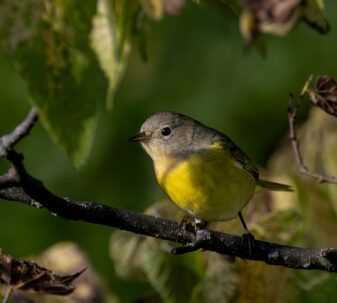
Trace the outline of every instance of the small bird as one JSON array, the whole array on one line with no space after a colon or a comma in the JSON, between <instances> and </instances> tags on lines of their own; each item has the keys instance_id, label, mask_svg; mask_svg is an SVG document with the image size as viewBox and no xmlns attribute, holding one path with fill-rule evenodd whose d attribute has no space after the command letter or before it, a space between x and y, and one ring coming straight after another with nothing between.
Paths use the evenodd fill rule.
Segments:
<instances>
[{"instance_id":1,"label":"small bird","mask_svg":"<svg viewBox=\"0 0 337 303\"><path fill-rule=\"evenodd\" d=\"M228 137L222 133L203 124L185 115L170 111L164 111L153 114L142 124L139 134L128 140L132 142L140 142L145 150L153 160L156 178L162 190L177 206L195 219L197 224L210 221L227 221L239 216L246 233L250 234L244 221L241 212L255 193L256 185L272 190L293 191L290 186L259 179L258 169L241 149Z\"/></svg>"}]
</instances>

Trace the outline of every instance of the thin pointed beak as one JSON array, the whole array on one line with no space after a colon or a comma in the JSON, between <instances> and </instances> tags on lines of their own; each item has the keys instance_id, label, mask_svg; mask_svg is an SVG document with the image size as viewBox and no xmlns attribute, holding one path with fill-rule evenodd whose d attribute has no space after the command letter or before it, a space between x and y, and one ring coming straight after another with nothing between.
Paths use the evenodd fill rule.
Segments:
<instances>
[{"instance_id":1,"label":"thin pointed beak","mask_svg":"<svg viewBox=\"0 0 337 303\"><path fill-rule=\"evenodd\" d=\"M147 141L151 139L151 136L149 136L144 132L140 132L140 133L128 139L129 142Z\"/></svg>"}]
</instances>

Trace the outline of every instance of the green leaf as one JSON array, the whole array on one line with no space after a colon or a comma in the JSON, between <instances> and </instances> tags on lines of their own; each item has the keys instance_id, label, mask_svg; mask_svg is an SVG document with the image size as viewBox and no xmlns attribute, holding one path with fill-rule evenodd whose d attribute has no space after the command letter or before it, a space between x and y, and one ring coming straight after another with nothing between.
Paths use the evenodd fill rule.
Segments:
<instances>
[{"instance_id":1,"label":"green leaf","mask_svg":"<svg viewBox=\"0 0 337 303\"><path fill-rule=\"evenodd\" d=\"M111 259L113 260L116 273L121 279L131 281L138 281L138 282L146 280L144 272L142 269L142 258L143 250L145 243L147 239L143 236L120 230L113 233L110 239L110 243L109 247L110 255Z\"/></svg>"},{"instance_id":2,"label":"green leaf","mask_svg":"<svg viewBox=\"0 0 337 303\"><path fill-rule=\"evenodd\" d=\"M311 26L319 32L323 34L328 32L330 28L329 24L323 15L322 11L324 7L323 0L307 0L305 5L304 8L304 21L305 21Z\"/></svg>"},{"instance_id":3,"label":"green leaf","mask_svg":"<svg viewBox=\"0 0 337 303\"><path fill-rule=\"evenodd\" d=\"M92 47L96 53L101 67L109 80L109 85L107 99L107 107L111 109L113 96L116 89L123 75L126 68L129 55L131 50L132 30L134 19L139 10L138 2L134 0L124 0L120 1L116 0L98 0L97 5L97 12L93 20L93 28L91 34L91 41Z\"/></svg>"},{"instance_id":4,"label":"green leaf","mask_svg":"<svg viewBox=\"0 0 337 303\"><path fill-rule=\"evenodd\" d=\"M103 76L90 46L88 38L91 27L91 21L95 11L95 1L87 1L84 6L81 0L61 0L50 2L39 0L24 1L18 0L3 0L0 5L0 40L2 46L21 75L26 81L32 104L37 107L42 121L48 132L59 146L66 151L68 156L75 166L79 166L85 162L91 146L96 122L96 102L101 96Z\"/></svg>"},{"instance_id":5,"label":"green leaf","mask_svg":"<svg viewBox=\"0 0 337 303\"><path fill-rule=\"evenodd\" d=\"M300 271L301 272L296 272L297 290L295 298L297 303L307 303L326 302L330 302L331 298L335 298L337 295L337 290L336 285L337 281L337 277L326 272Z\"/></svg>"},{"instance_id":6,"label":"green leaf","mask_svg":"<svg viewBox=\"0 0 337 303\"><path fill-rule=\"evenodd\" d=\"M230 9L235 16L235 17L239 17L239 15L242 9L239 3L240 3L239 1L235 0L220 0L220 2L224 4L226 7Z\"/></svg>"},{"instance_id":7,"label":"green leaf","mask_svg":"<svg viewBox=\"0 0 337 303\"><path fill-rule=\"evenodd\" d=\"M191 303L207 302L208 303L223 303L232 302L236 294L237 287L240 281L240 278L234 264L229 263L223 255L211 253L207 257L205 274L202 280L194 289L190 302Z\"/></svg>"},{"instance_id":8,"label":"green leaf","mask_svg":"<svg viewBox=\"0 0 337 303\"><path fill-rule=\"evenodd\" d=\"M166 243L155 239L149 239L147 248L143 253L143 268L149 281L154 288L161 296L164 302L188 302L193 289L199 280L198 267L200 256L200 252L197 252L186 255L175 256L170 254L165 248Z\"/></svg>"},{"instance_id":9,"label":"green leaf","mask_svg":"<svg viewBox=\"0 0 337 303\"><path fill-rule=\"evenodd\" d=\"M287 172L288 176L296 182L295 193L289 196L288 203L284 194L283 198L281 192L272 192L274 203L279 205L286 204L288 208L295 208L299 209L302 215L303 229L299 235L302 241L297 241L298 245L302 245L308 247L335 247L337 243L335 232L337 228L337 202L336 204L337 191L336 186L325 184L319 184L317 180L300 174L298 166L294 157L291 144L277 151L270 162L271 168L275 175L281 176L285 172L284 168L286 164L290 168ZM301 148L301 155L305 163L311 171L328 176L335 174L337 166L336 162L337 140L336 142L337 121L335 117L327 114L319 108L315 107L309 112L308 119L302 126L300 131L298 131L297 136L300 140ZM291 223L290 226L292 230L295 226ZM294 232L289 230L290 234ZM280 240L284 243L284 239Z\"/></svg>"}]
</instances>

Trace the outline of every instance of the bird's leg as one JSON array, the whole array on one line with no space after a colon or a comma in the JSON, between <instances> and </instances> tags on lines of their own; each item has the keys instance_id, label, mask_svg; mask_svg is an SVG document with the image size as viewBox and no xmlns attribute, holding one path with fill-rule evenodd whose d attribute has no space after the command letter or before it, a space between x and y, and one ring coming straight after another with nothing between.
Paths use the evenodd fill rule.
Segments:
<instances>
[{"instance_id":1,"label":"bird's leg","mask_svg":"<svg viewBox=\"0 0 337 303\"><path fill-rule=\"evenodd\" d=\"M250 233L246 224L243 218L241 211L238 213L238 215L239 217L244 229L246 234L250 234Z\"/></svg>"},{"instance_id":2,"label":"bird's leg","mask_svg":"<svg viewBox=\"0 0 337 303\"><path fill-rule=\"evenodd\" d=\"M192 224L193 229L196 236L194 242L185 244L185 245L178 247L172 248L171 250L171 254L182 254L198 250L200 248L199 245L197 238L197 234L198 230L204 229L208 222L197 218L195 218L193 223ZM182 220L179 224L182 228L182 235L186 234L187 222L186 220Z\"/></svg>"},{"instance_id":3,"label":"bird's leg","mask_svg":"<svg viewBox=\"0 0 337 303\"><path fill-rule=\"evenodd\" d=\"M179 223L178 226L179 224L179 228L180 226L182 230L183 231L179 232L178 237L182 237L183 238L185 236L187 227L187 221L184 217Z\"/></svg>"},{"instance_id":4,"label":"bird's leg","mask_svg":"<svg viewBox=\"0 0 337 303\"><path fill-rule=\"evenodd\" d=\"M254 248L255 244L255 240L254 236L250 233L244 220L242 215L241 210L238 214L238 215L243 226L245 232L244 233L242 236L242 246L247 249L249 258L251 257L252 249Z\"/></svg>"}]
</instances>

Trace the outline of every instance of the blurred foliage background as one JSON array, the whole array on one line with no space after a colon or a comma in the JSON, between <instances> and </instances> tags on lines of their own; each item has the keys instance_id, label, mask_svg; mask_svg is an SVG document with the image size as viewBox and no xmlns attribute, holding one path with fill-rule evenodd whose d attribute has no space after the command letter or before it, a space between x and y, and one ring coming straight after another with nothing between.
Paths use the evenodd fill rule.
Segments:
<instances>
[{"instance_id":1,"label":"blurred foliage background","mask_svg":"<svg viewBox=\"0 0 337 303\"><path fill-rule=\"evenodd\" d=\"M162 110L172 110L184 113L227 134L262 168L269 166L265 173L276 180L289 182L297 188L291 199L288 193L275 197L261 193L256 201L274 201L272 207L253 202L257 209L249 220L258 238L311 247L336 247L336 190L331 189L332 185L318 185L313 181L298 176L292 155L285 143L287 135L287 117L286 110L289 92L299 92L310 73L336 75L337 34L336 2L327 0L324 14L331 26L331 32L321 36L303 23L285 37L264 36L267 52L264 59L255 47L246 47L239 32L238 21L228 9L220 3L212 1L201 5L188 2L180 15L167 17L159 22L151 21L147 35L147 61L144 61L136 46L132 49L127 70L114 97L112 111L106 111L106 84L101 84L101 93L89 96L97 101L98 116L93 145L86 164L76 170L66 155L50 138L41 123L37 124L30 135L18 145L17 150L24 152L26 169L34 176L42 180L49 189L59 195L81 200L90 200L142 213L156 201L166 199L156 183L150 159L140 147L127 142L127 138L137 133L141 124L151 113ZM62 241L74 241L85 252L107 291L114 294L115 301L142 302L161 302L160 296L152 295L157 292L168 302L186 302L186 296L193 302L269 302L272 298L278 302L330 302L337 294L337 282L335 275L317 272L303 272L251 262L232 261L217 255L194 253L190 256L172 257L166 254L162 243L149 239L151 243L127 245L135 236L129 235L130 241L122 241L126 235L114 235L122 253L147 245L154 248L139 260L164 260L156 273L150 270L158 267L154 264L140 266L133 258L124 263L141 270L142 278L134 279L118 267L118 255L112 251L113 262L109 254L109 244L112 228L62 220L45 211L7 201L0 201L0 246L4 252L17 257L37 255L56 243ZM29 96L26 83L15 70L8 53L0 51L0 87L1 95L0 128L2 134L10 132L26 115L30 109ZM336 121L329 120L328 136L322 139L326 114L311 113L312 123L305 126L303 132L308 138L305 144L307 164L336 175L336 144L333 138L336 133ZM173 270L166 277L169 282L155 283L162 264ZM241 230L234 221L213 228L239 234ZM8 163L0 158L1 174L7 171ZM185 293L182 297L171 296L182 288ZM315 127L316 141L311 136L310 124ZM192 285L186 285L179 282L183 275ZM330 157L320 157L324 145ZM307 113L308 106L302 106L302 120ZM83 96L78 96L77 104L81 103Z\"/></svg>"}]
</instances>

